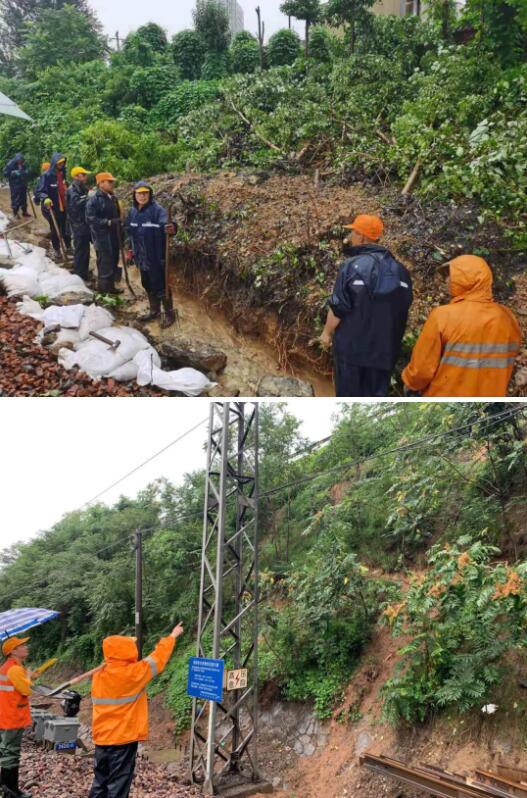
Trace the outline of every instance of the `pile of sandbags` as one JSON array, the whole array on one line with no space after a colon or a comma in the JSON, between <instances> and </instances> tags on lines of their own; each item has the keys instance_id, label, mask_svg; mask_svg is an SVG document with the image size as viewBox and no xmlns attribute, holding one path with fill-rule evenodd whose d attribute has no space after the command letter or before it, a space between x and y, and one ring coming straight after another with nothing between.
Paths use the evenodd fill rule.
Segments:
<instances>
[{"instance_id":1,"label":"pile of sandbags","mask_svg":"<svg viewBox=\"0 0 527 798\"><path fill-rule=\"evenodd\" d=\"M114 319L112 315L108 310L94 304L90 305L52 306L43 309L39 303L26 296L23 301L17 304L17 308L22 315L28 316L42 323L43 329L37 339L39 343L45 343L56 353L64 347L73 349L76 344L89 339L91 333L112 326Z\"/></svg>"},{"instance_id":2,"label":"pile of sandbags","mask_svg":"<svg viewBox=\"0 0 527 798\"><path fill-rule=\"evenodd\" d=\"M13 242L10 247L14 262L12 268L0 268L0 283L9 297L32 297L45 296L51 300L56 300L63 295L77 295L80 301L89 301L93 296L93 292L89 289L81 278L58 266L46 257L45 250L39 247L34 247L30 252L26 251L19 245ZM9 257L9 251L5 241L0 240L0 256Z\"/></svg>"}]
</instances>

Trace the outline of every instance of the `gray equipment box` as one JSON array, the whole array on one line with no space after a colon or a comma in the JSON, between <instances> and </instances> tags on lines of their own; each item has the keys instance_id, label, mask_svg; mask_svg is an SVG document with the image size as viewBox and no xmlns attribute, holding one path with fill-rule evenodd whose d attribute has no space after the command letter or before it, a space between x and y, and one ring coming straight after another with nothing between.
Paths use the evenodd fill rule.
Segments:
<instances>
[{"instance_id":1,"label":"gray equipment box","mask_svg":"<svg viewBox=\"0 0 527 798\"><path fill-rule=\"evenodd\" d=\"M43 742L44 734L45 722L54 719L56 716L52 713L40 710L33 710L32 714L33 726L33 731L35 739L39 743Z\"/></svg>"},{"instance_id":2,"label":"gray equipment box","mask_svg":"<svg viewBox=\"0 0 527 798\"><path fill-rule=\"evenodd\" d=\"M75 743L77 739L80 727L80 721L74 718L56 718L46 720L44 724L44 742L54 745L66 743Z\"/></svg>"}]
</instances>

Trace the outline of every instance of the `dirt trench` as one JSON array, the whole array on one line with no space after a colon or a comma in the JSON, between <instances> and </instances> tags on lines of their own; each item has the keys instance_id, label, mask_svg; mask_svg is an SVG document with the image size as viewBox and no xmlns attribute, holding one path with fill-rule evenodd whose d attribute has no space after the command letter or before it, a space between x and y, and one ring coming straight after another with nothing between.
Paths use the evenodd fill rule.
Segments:
<instances>
[{"instance_id":1,"label":"dirt trench","mask_svg":"<svg viewBox=\"0 0 527 798\"><path fill-rule=\"evenodd\" d=\"M216 395L255 396L262 377L269 375L280 377L294 377L312 384L317 396L334 396L334 388L331 378L326 374L302 366L283 369L280 365L280 355L265 335L248 335L236 328L221 308L213 308L200 293L187 289L193 282L182 278L181 274L173 273L171 282L175 305L179 312L179 326L162 331L158 323L145 325L145 331L156 345L175 336L212 345L226 354L227 360L226 368L217 377L219 385L215 391ZM147 301L140 282L139 270L132 266L130 273L132 286L138 298L134 300L126 290L124 305L111 310L116 317L116 322L127 325L136 324L138 316L147 310ZM11 240L45 247L49 246L48 234L49 230L37 208L37 219L13 234ZM0 210L10 217L9 193L7 189L0 189ZM96 272L95 257L92 249L92 273Z\"/></svg>"}]
</instances>

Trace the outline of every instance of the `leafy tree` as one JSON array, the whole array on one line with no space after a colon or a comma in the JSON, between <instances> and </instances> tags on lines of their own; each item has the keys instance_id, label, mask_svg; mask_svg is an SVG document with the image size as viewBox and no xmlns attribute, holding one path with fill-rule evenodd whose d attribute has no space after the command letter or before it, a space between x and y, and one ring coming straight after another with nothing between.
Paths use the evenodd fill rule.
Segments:
<instances>
[{"instance_id":1,"label":"leafy tree","mask_svg":"<svg viewBox=\"0 0 527 798\"><path fill-rule=\"evenodd\" d=\"M455 0L431 0L429 10L431 18L438 24L444 41L449 41L452 36L452 32L456 22L456 4Z\"/></svg>"},{"instance_id":2,"label":"leafy tree","mask_svg":"<svg viewBox=\"0 0 527 798\"><path fill-rule=\"evenodd\" d=\"M22 46L27 31L26 24L32 22L36 22L43 12L52 10L57 11L68 5L73 7L86 16L95 32L101 33L102 29L87 0L0 0L0 66L8 70L12 69L16 49Z\"/></svg>"},{"instance_id":3,"label":"leafy tree","mask_svg":"<svg viewBox=\"0 0 527 798\"><path fill-rule=\"evenodd\" d=\"M305 22L305 55L309 56L309 46L310 30L313 25L320 20L322 14L320 0L285 0L280 7L281 12L287 15Z\"/></svg>"},{"instance_id":4,"label":"leafy tree","mask_svg":"<svg viewBox=\"0 0 527 798\"><path fill-rule=\"evenodd\" d=\"M228 51L221 53L212 52L207 55L202 70L202 78L206 81L215 81L227 76L230 70L229 57Z\"/></svg>"},{"instance_id":5,"label":"leafy tree","mask_svg":"<svg viewBox=\"0 0 527 798\"><path fill-rule=\"evenodd\" d=\"M214 54L222 54L228 49L230 38L229 18L225 7L215 0L197 0L197 4L193 14L195 29L200 36L205 45L205 49L209 55Z\"/></svg>"},{"instance_id":6,"label":"leafy tree","mask_svg":"<svg viewBox=\"0 0 527 798\"><path fill-rule=\"evenodd\" d=\"M478 43L497 56L504 65L509 66L527 57L527 5L521 0L470 0L465 7L463 17L464 21L475 28L477 32Z\"/></svg>"},{"instance_id":7,"label":"leafy tree","mask_svg":"<svg viewBox=\"0 0 527 798\"><path fill-rule=\"evenodd\" d=\"M373 6L375 0L328 0L324 10L326 19L337 27L344 26L347 30L351 51L354 52L356 44L358 26L365 23L370 16L369 8Z\"/></svg>"},{"instance_id":8,"label":"leafy tree","mask_svg":"<svg viewBox=\"0 0 527 798\"><path fill-rule=\"evenodd\" d=\"M68 6L59 10L45 10L36 22L28 23L23 47L18 50L17 63L24 75L31 78L47 68L59 64L76 64L91 61L101 57L105 49L105 41L95 30L90 20L86 15L72 7Z\"/></svg>"},{"instance_id":9,"label":"leafy tree","mask_svg":"<svg viewBox=\"0 0 527 798\"><path fill-rule=\"evenodd\" d=\"M187 80L199 80L205 56L205 45L199 33L194 30L185 30L178 33L173 37L171 46L173 58L182 79Z\"/></svg>"},{"instance_id":10,"label":"leafy tree","mask_svg":"<svg viewBox=\"0 0 527 798\"><path fill-rule=\"evenodd\" d=\"M127 63L137 66L145 67L152 66L157 59L158 55L155 49L147 38L142 37L137 31L128 35L125 40L122 52Z\"/></svg>"},{"instance_id":11,"label":"leafy tree","mask_svg":"<svg viewBox=\"0 0 527 798\"><path fill-rule=\"evenodd\" d=\"M168 49L168 41L166 33L164 29L156 23L151 22L138 28L135 34L138 38L150 45L156 53L161 53Z\"/></svg>"},{"instance_id":12,"label":"leafy tree","mask_svg":"<svg viewBox=\"0 0 527 798\"><path fill-rule=\"evenodd\" d=\"M158 103L161 98L171 90L178 81L178 77L174 68L172 68L164 66L155 66L136 69L130 79L130 90L136 103L147 109L151 108Z\"/></svg>"},{"instance_id":13,"label":"leafy tree","mask_svg":"<svg viewBox=\"0 0 527 798\"><path fill-rule=\"evenodd\" d=\"M234 73L252 73L256 71L260 62L260 51L259 44L256 38L249 33L244 31L236 35L233 40L230 47L230 56L231 68Z\"/></svg>"},{"instance_id":14,"label":"leafy tree","mask_svg":"<svg viewBox=\"0 0 527 798\"><path fill-rule=\"evenodd\" d=\"M311 36L310 55L315 60L324 63L329 63L332 57L331 44L331 35L327 29L320 27L313 29Z\"/></svg>"},{"instance_id":15,"label":"leafy tree","mask_svg":"<svg viewBox=\"0 0 527 798\"><path fill-rule=\"evenodd\" d=\"M301 50L301 44L299 36L295 31L287 29L282 29L277 32L270 38L267 49L268 62L271 67L285 66L292 64L299 57Z\"/></svg>"}]
</instances>

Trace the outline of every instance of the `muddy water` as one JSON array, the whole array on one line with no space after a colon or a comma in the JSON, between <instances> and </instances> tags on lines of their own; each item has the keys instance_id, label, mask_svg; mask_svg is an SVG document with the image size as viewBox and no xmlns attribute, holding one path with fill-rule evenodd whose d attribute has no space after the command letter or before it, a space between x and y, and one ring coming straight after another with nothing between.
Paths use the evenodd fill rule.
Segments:
<instances>
[{"instance_id":1,"label":"muddy water","mask_svg":"<svg viewBox=\"0 0 527 798\"><path fill-rule=\"evenodd\" d=\"M176 334L215 346L227 355L227 366L219 378L218 395L254 396L261 378L267 375L282 376L293 376L312 384L318 397L334 396L334 388L331 380L315 371L301 368L287 371L280 369L277 354L272 345L262 340L246 336L235 331L232 325L221 311L207 309L203 301L173 286L174 304L178 308L180 320L179 328L174 327L166 331L161 331L158 323L148 325L148 329L157 340L169 339ZM137 302L129 301L123 311L123 323L145 311L147 305L136 268L131 268L130 273L134 289L139 298ZM39 219L31 225L20 230L21 240L43 246L42 236L46 234L47 228L43 220ZM3 189L0 193L0 208L6 213L10 213L8 192ZM95 272L95 263L91 266Z\"/></svg>"}]
</instances>

